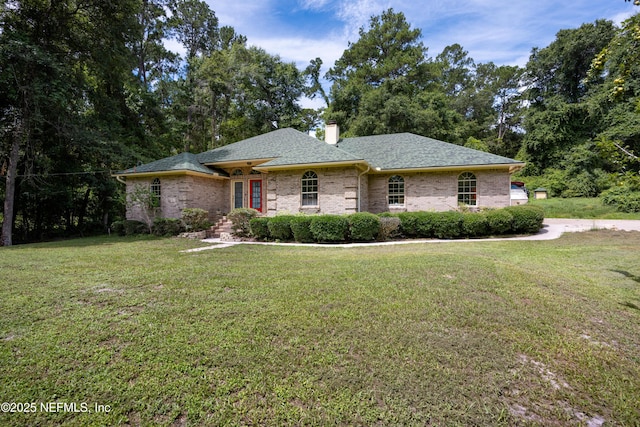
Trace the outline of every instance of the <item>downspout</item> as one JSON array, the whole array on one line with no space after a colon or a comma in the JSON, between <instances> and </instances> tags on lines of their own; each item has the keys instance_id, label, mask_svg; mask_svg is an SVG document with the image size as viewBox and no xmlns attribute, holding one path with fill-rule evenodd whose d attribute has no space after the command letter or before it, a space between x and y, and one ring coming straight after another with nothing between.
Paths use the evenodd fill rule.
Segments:
<instances>
[{"instance_id":1,"label":"downspout","mask_svg":"<svg viewBox=\"0 0 640 427\"><path fill-rule=\"evenodd\" d=\"M361 178L364 174L368 173L371 169L369 165L367 165L367 169L365 171L358 175L358 197L357 208L357 212L361 212Z\"/></svg>"},{"instance_id":2,"label":"downspout","mask_svg":"<svg viewBox=\"0 0 640 427\"><path fill-rule=\"evenodd\" d=\"M126 181L119 175L114 175L118 182L119 181L121 183L126 185Z\"/></svg>"}]
</instances>

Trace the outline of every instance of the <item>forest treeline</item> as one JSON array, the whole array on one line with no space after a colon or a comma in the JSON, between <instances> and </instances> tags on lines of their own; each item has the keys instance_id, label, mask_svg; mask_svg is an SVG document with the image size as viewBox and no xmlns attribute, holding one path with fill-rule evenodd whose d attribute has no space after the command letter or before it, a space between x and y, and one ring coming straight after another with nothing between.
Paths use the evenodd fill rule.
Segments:
<instances>
[{"instance_id":1,"label":"forest treeline","mask_svg":"<svg viewBox=\"0 0 640 427\"><path fill-rule=\"evenodd\" d=\"M184 151L200 152L283 127L322 133L322 122L337 119L344 136L410 132L526 161L525 176L533 183L546 186L555 196L596 196L604 192L640 192L640 168L640 14L636 14L619 26L605 19L560 31L549 47L533 47L526 67L478 63L457 43L430 57L420 29L412 27L402 12L389 9L374 17L325 74L321 58L312 58L304 70L258 47L248 45L246 37L219 22L214 11L202 0L18 0L4 2L0 11L0 198L4 199L2 245L102 230L124 214L123 189L109 173ZM303 97L321 99L327 107L316 110L301 107ZM183 45L183 56L169 51L164 43L171 38Z\"/></svg>"}]
</instances>

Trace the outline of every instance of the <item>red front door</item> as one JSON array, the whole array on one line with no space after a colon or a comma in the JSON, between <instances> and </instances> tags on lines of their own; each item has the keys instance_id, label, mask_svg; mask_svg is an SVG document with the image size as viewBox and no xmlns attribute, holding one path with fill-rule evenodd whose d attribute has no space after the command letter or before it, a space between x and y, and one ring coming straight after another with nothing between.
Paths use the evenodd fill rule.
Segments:
<instances>
[{"instance_id":1,"label":"red front door","mask_svg":"<svg viewBox=\"0 0 640 427\"><path fill-rule=\"evenodd\" d=\"M250 180L249 185L250 183L250 207L262 213L262 180Z\"/></svg>"}]
</instances>

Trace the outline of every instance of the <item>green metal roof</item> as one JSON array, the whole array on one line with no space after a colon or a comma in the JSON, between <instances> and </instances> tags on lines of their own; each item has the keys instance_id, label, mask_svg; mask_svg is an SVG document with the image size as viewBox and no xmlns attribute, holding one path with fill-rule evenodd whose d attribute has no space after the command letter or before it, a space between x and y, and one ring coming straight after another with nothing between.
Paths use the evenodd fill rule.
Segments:
<instances>
[{"instance_id":1,"label":"green metal roof","mask_svg":"<svg viewBox=\"0 0 640 427\"><path fill-rule=\"evenodd\" d=\"M124 175L140 173L145 173L179 171L189 171L212 175L216 172L220 173L222 171L215 171L210 168L203 165L199 162L195 154L185 152L177 155L134 167L117 173L119 175Z\"/></svg>"},{"instance_id":2,"label":"green metal roof","mask_svg":"<svg viewBox=\"0 0 640 427\"><path fill-rule=\"evenodd\" d=\"M338 145L339 149L346 151L356 156L364 158L373 168L388 169L419 169L489 165L518 165L523 163L516 160L472 149L409 133L400 133L385 135L349 138L341 140Z\"/></svg>"},{"instance_id":3,"label":"green metal roof","mask_svg":"<svg viewBox=\"0 0 640 427\"><path fill-rule=\"evenodd\" d=\"M217 164L226 162L245 161L260 159L272 159L260 165L262 167L282 166L318 163L330 163L362 160L362 157L355 156L299 131L289 128L285 128L244 140L198 154L198 160L203 164Z\"/></svg>"}]
</instances>

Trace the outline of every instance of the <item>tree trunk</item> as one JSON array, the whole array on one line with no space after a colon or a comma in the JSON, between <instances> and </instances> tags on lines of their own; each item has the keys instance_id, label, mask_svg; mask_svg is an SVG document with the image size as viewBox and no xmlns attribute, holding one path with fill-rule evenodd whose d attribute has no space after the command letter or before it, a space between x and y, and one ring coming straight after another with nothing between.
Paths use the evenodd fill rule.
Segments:
<instances>
[{"instance_id":1,"label":"tree trunk","mask_svg":"<svg viewBox=\"0 0 640 427\"><path fill-rule=\"evenodd\" d=\"M22 138L21 125L23 124L18 124L18 128L15 132L11 147L10 152L6 182L4 208L4 217L2 227L2 234L0 244L2 246L12 246L12 236L14 215L15 195L17 176L17 169L19 158L20 143Z\"/></svg>"}]
</instances>

